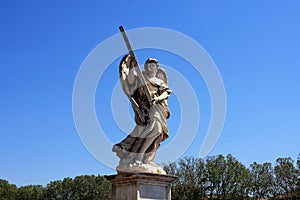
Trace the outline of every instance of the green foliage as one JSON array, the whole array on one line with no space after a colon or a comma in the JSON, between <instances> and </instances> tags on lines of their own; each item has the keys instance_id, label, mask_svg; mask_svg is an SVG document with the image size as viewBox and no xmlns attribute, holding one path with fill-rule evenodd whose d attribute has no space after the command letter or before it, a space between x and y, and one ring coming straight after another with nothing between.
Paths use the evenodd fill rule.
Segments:
<instances>
[{"instance_id":1,"label":"green foliage","mask_svg":"<svg viewBox=\"0 0 300 200\"><path fill-rule=\"evenodd\" d=\"M43 199L43 195L45 190L42 185L29 185L27 186L23 186L19 188L18 189L16 197L17 200L41 200Z\"/></svg>"},{"instance_id":2,"label":"green foliage","mask_svg":"<svg viewBox=\"0 0 300 200\"><path fill-rule=\"evenodd\" d=\"M296 169L294 165L294 161L289 157L287 158L278 158L276 161L276 165L274 170L275 172L276 178L276 182L278 186L278 193L280 194L284 194L288 197L292 197L294 192L298 189L299 190L298 186L299 176L299 170Z\"/></svg>"},{"instance_id":3,"label":"green foliage","mask_svg":"<svg viewBox=\"0 0 300 200\"><path fill-rule=\"evenodd\" d=\"M179 177L172 185L172 200L195 200L210 199L219 200L257 199L266 198L279 200L294 199L292 200L300 199L300 153L295 167L293 159L289 158L278 158L274 167L268 162L261 164L255 162L251 164L249 168L246 167L230 154L225 157L222 155L208 157L204 160L199 158L187 157L181 159L176 162L164 164L164 168L167 173ZM61 180L51 182L44 187L40 185L30 185L17 188L16 185L12 184L5 180L0 179L0 200L111 200L111 185L109 181L106 181L104 177L92 175L84 175L73 178L65 178Z\"/></svg>"},{"instance_id":4,"label":"green foliage","mask_svg":"<svg viewBox=\"0 0 300 200\"><path fill-rule=\"evenodd\" d=\"M299 171L300 169L300 155L299 153L297 161L298 169Z\"/></svg>"},{"instance_id":5,"label":"green foliage","mask_svg":"<svg viewBox=\"0 0 300 200\"><path fill-rule=\"evenodd\" d=\"M206 160L189 157L181 159L176 163L165 164L164 168L168 174L172 174L180 177L173 183L172 194L172 199L184 200L213 198L222 199L246 199L249 192L249 170L232 156L228 154L226 158L221 155L212 157L208 157Z\"/></svg>"},{"instance_id":6,"label":"green foliage","mask_svg":"<svg viewBox=\"0 0 300 200\"><path fill-rule=\"evenodd\" d=\"M172 199L179 199L183 200L190 199L196 199L200 197L204 197L205 195L205 186L203 181L202 180L204 177L204 163L202 159L198 159L190 157L187 157L178 161L178 164L174 163L164 164L164 168L168 174L172 174L178 176L178 179L173 183L172 192Z\"/></svg>"},{"instance_id":7,"label":"green foliage","mask_svg":"<svg viewBox=\"0 0 300 200\"><path fill-rule=\"evenodd\" d=\"M75 187L75 196L79 198L81 200L85 200L96 199L94 200L110 199L110 193L111 187L110 183L105 180L102 176L79 176L74 179Z\"/></svg>"},{"instance_id":8,"label":"green foliage","mask_svg":"<svg viewBox=\"0 0 300 200\"><path fill-rule=\"evenodd\" d=\"M296 187L295 183L300 184L299 177L299 170L295 170L293 163L290 158L281 159L277 159L277 163L274 168L271 163L268 162L261 164L255 162L248 168L246 167L230 154L225 157L222 155L207 157L205 160L196 158L188 157L181 159L177 162L164 164L164 170L168 173L179 177L172 185L172 199L177 200L215 199L228 199L232 200L239 199L259 199L263 198L284 199L300 199L299 185ZM291 189L280 192L279 182L288 183ZM298 166L300 162L298 158ZM290 190L290 194L286 192Z\"/></svg>"},{"instance_id":9,"label":"green foliage","mask_svg":"<svg viewBox=\"0 0 300 200\"><path fill-rule=\"evenodd\" d=\"M299 198L300 196L300 155L299 153L297 161L298 169L297 167L298 177L298 188L296 189L296 193Z\"/></svg>"},{"instance_id":10,"label":"green foliage","mask_svg":"<svg viewBox=\"0 0 300 200\"><path fill-rule=\"evenodd\" d=\"M275 183L274 174L272 164L267 162L262 164L259 164L255 162L254 163L250 165L251 171L250 169L251 185L251 194L259 199L261 198L272 197L274 193L275 187L274 189Z\"/></svg>"},{"instance_id":11,"label":"green foliage","mask_svg":"<svg viewBox=\"0 0 300 200\"><path fill-rule=\"evenodd\" d=\"M16 185L12 184L9 184L9 182L5 180L1 179L0 180L0 199L3 200L15 200L16 195L17 193L17 189Z\"/></svg>"},{"instance_id":12,"label":"green foliage","mask_svg":"<svg viewBox=\"0 0 300 200\"><path fill-rule=\"evenodd\" d=\"M62 181L54 181L49 183L46 187L46 191L43 199L50 200L63 200L67 199L72 200L101 200L110 199L111 191L111 187L110 182L106 181L103 176L99 176L90 175L92 176L85 175L83 176L78 176L73 179L69 178L66 178Z\"/></svg>"},{"instance_id":13,"label":"green foliage","mask_svg":"<svg viewBox=\"0 0 300 200\"><path fill-rule=\"evenodd\" d=\"M8 181L0 179L0 200L110 200L111 192L111 186L110 182L106 181L103 176L97 175L99 176L92 175L90 176L87 175L83 176L78 176L73 179L71 178L65 178L61 181L53 181L49 183L46 187L39 185L33 185L23 186L18 188L14 185L8 183Z\"/></svg>"}]
</instances>

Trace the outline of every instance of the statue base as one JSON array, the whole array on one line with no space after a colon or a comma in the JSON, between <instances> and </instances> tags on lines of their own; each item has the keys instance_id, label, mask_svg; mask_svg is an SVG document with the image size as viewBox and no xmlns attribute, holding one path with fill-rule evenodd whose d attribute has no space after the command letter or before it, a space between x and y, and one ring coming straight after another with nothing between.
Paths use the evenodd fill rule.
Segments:
<instances>
[{"instance_id":1,"label":"statue base","mask_svg":"<svg viewBox=\"0 0 300 200\"><path fill-rule=\"evenodd\" d=\"M171 200L171 183L177 179L177 176L167 175L163 175L147 173L124 173L120 174L114 175L104 177L112 183L112 200L167 200Z\"/></svg>"},{"instance_id":2,"label":"statue base","mask_svg":"<svg viewBox=\"0 0 300 200\"><path fill-rule=\"evenodd\" d=\"M136 161L132 163L121 162L121 160L119 166L118 165L116 169L118 173L118 174L127 173L146 173L155 174L166 175L166 173L163 169L163 168L156 164L152 162L148 164L145 164L139 161Z\"/></svg>"}]
</instances>

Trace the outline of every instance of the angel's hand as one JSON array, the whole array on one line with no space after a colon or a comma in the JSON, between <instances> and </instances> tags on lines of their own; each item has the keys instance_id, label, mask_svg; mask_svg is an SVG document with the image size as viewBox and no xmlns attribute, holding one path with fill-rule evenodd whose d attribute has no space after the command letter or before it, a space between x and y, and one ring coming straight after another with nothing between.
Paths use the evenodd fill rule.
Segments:
<instances>
[{"instance_id":1,"label":"angel's hand","mask_svg":"<svg viewBox=\"0 0 300 200\"><path fill-rule=\"evenodd\" d=\"M151 101L153 104L156 104L160 102L160 101L159 97L156 96L152 98Z\"/></svg>"},{"instance_id":2,"label":"angel's hand","mask_svg":"<svg viewBox=\"0 0 300 200\"><path fill-rule=\"evenodd\" d=\"M130 63L130 69L133 69L135 67L136 63L136 61L132 59Z\"/></svg>"}]
</instances>

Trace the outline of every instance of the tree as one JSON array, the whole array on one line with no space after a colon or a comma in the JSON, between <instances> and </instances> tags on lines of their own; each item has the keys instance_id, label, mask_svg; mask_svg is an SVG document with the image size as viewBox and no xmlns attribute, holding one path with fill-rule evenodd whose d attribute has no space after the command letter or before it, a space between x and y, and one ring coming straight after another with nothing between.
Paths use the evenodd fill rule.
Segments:
<instances>
[{"instance_id":1,"label":"tree","mask_svg":"<svg viewBox=\"0 0 300 200\"><path fill-rule=\"evenodd\" d=\"M297 198L299 198L300 200L300 153L298 156L297 163L298 169L297 167L298 177L298 183L297 194Z\"/></svg>"},{"instance_id":2,"label":"tree","mask_svg":"<svg viewBox=\"0 0 300 200\"><path fill-rule=\"evenodd\" d=\"M280 188L279 193L282 194L286 195L288 198L292 198L292 193L297 190L298 178L299 174L297 169L296 169L294 165L294 161L289 157L287 158L279 158L276 160L276 164L275 169L274 168L276 178L276 182Z\"/></svg>"},{"instance_id":3,"label":"tree","mask_svg":"<svg viewBox=\"0 0 300 200\"><path fill-rule=\"evenodd\" d=\"M251 185L251 192L254 197L258 199L272 196L274 193L274 188L275 182L273 174L274 174L274 171L272 167L272 164L267 162L262 164L259 164L255 162L254 163L250 165Z\"/></svg>"},{"instance_id":4,"label":"tree","mask_svg":"<svg viewBox=\"0 0 300 200\"><path fill-rule=\"evenodd\" d=\"M44 194L44 199L51 200L78 200L80 199L73 194L75 194L74 190L75 186L73 180L70 178L64 178L63 181L53 181L49 183L46 187L46 190Z\"/></svg>"},{"instance_id":5,"label":"tree","mask_svg":"<svg viewBox=\"0 0 300 200\"><path fill-rule=\"evenodd\" d=\"M222 185L223 189L222 190L223 194L222 195L222 199L237 199L244 198L248 197L249 191L250 176L249 171L246 167L230 154L226 156L226 166Z\"/></svg>"},{"instance_id":6,"label":"tree","mask_svg":"<svg viewBox=\"0 0 300 200\"><path fill-rule=\"evenodd\" d=\"M223 193L225 179L226 163L225 158L223 155L219 155L216 157L208 157L206 160L206 169L205 171L207 179L208 189L208 193L210 196L210 198L214 198L212 197L215 196L219 199L220 199Z\"/></svg>"},{"instance_id":7,"label":"tree","mask_svg":"<svg viewBox=\"0 0 300 200\"><path fill-rule=\"evenodd\" d=\"M187 157L183 158L176 162L164 164L164 168L167 174L178 176L178 179L172 183L172 200L209 199L227 200L248 199L258 199L272 197L275 199L300 199L300 153L295 167L294 162L290 157L286 158L277 158L275 168L268 162L261 164L254 162L248 169L230 154L225 157L222 155L208 157L204 160L199 158ZM101 176L89 175L84 175L73 178L65 178L61 180L51 182L45 187L38 185L31 185L19 187L4 180L0 179L0 200L38 200L42 199L49 200L110 200L111 196L111 184Z\"/></svg>"},{"instance_id":8,"label":"tree","mask_svg":"<svg viewBox=\"0 0 300 200\"><path fill-rule=\"evenodd\" d=\"M11 184L6 180L0 179L0 199L3 200L15 200L15 198L17 193L17 189L16 185L12 184Z\"/></svg>"},{"instance_id":9,"label":"tree","mask_svg":"<svg viewBox=\"0 0 300 200\"><path fill-rule=\"evenodd\" d=\"M105 180L103 176L97 175L99 176L91 175L85 175L83 176L78 176L73 179L70 178L66 178L61 181L55 181L51 182L46 186L46 190L44 195L44 199L51 200L89 200L110 200L111 192L111 186L109 181Z\"/></svg>"},{"instance_id":10,"label":"tree","mask_svg":"<svg viewBox=\"0 0 300 200\"><path fill-rule=\"evenodd\" d=\"M18 189L16 197L17 200L41 200L43 199L44 191L45 189L40 185L29 185L27 186L23 186L19 188Z\"/></svg>"},{"instance_id":11,"label":"tree","mask_svg":"<svg viewBox=\"0 0 300 200\"><path fill-rule=\"evenodd\" d=\"M75 177L74 181L75 189L74 187L74 192L75 196L81 200L91 200L89 199L98 200L102 200L106 199L109 200L111 195L111 186L109 182L105 180L102 176L96 176L92 175L90 176L84 175L86 176L79 176Z\"/></svg>"},{"instance_id":12,"label":"tree","mask_svg":"<svg viewBox=\"0 0 300 200\"><path fill-rule=\"evenodd\" d=\"M203 182L204 167L204 163L202 159L199 159L191 157L186 157L184 158L179 160L178 163L174 163L164 164L164 169L168 174L172 174L173 175L178 176L178 178L172 185L172 199L177 200L182 200L197 199L201 198L205 196L205 191L204 186L205 182Z\"/></svg>"},{"instance_id":13,"label":"tree","mask_svg":"<svg viewBox=\"0 0 300 200\"><path fill-rule=\"evenodd\" d=\"M248 187L250 180L249 172L246 167L235 158L229 154L225 157L219 154L217 157L208 157L206 161L206 173L208 189L208 193L211 199L216 196L217 199L236 199L247 198L248 196L249 187Z\"/></svg>"},{"instance_id":14,"label":"tree","mask_svg":"<svg viewBox=\"0 0 300 200\"><path fill-rule=\"evenodd\" d=\"M44 194L44 199L47 200L57 200L62 199L62 181L58 180L60 181L52 181L48 184L47 184Z\"/></svg>"},{"instance_id":15,"label":"tree","mask_svg":"<svg viewBox=\"0 0 300 200\"><path fill-rule=\"evenodd\" d=\"M300 155L299 153L297 161L298 169L299 171L300 169Z\"/></svg>"},{"instance_id":16,"label":"tree","mask_svg":"<svg viewBox=\"0 0 300 200\"><path fill-rule=\"evenodd\" d=\"M240 163L238 167L239 168L238 172L239 176L237 183L237 185L235 188L235 194L238 194L236 199L245 199L249 198L249 196L251 189L251 177L250 170L246 168L243 164Z\"/></svg>"},{"instance_id":17,"label":"tree","mask_svg":"<svg viewBox=\"0 0 300 200\"><path fill-rule=\"evenodd\" d=\"M250 177L249 170L241 163L236 160L233 156L229 154L225 157L221 155L208 157L205 161L199 158L186 157L175 163L164 164L164 168L168 174L175 175L179 177L172 185L172 199L178 200L189 199L207 199L207 197L221 199L244 199L248 197Z\"/></svg>"}]
</instances>

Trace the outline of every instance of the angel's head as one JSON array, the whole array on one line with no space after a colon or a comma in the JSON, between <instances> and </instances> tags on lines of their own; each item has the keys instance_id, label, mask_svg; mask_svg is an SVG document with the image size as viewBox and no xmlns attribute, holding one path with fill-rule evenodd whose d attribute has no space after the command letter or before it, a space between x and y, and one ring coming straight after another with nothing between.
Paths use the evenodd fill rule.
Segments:
<instances>
[{"instance_id":1,"label":"angel's head","mask_svg":"<svg viewBox=\"0 0 300 200\"><path fill-rule=\"evenodd\" d=\"M159 67L158 60L157 60L153 58L148 58L145 63L144 66L145 72L148 74L152 74L156 75L158 68Z\"/></svg>"}]
</instances>

